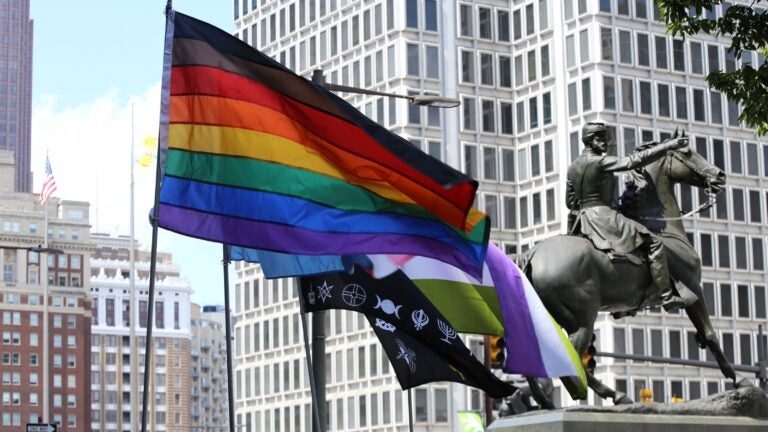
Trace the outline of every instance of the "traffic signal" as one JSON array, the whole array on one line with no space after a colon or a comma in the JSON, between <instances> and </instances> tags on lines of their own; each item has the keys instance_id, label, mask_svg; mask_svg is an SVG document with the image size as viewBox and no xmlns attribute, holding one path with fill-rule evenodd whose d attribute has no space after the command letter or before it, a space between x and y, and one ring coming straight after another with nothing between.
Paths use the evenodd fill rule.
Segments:
<instances>
[{"instance_id":1,"label":"traffic signal","mask_svg":"<svg viewBox=\"0 0 768 432\"><path fill-rule=\"evenodd\" d=\"M594 357L596 353L596 349L594 345L595 340L595 336L593 333L591 342L585 353L583 354L582 359L582 364L585 370L590 373L594 373L594 370L596 366L596 361Z\"/></svg>"},{"instance_id":2,"label":"traffic signal","mask_svg":"<svg viewBox=\"0 0 768 432\"><path fill-rule=\"evenodd\" d=\"M505 357L505 353L504 351L505 347L504 338L500 336L489 336L489 359L490 367L499 369L503 368Z\"/></svg>"}]
</instances>

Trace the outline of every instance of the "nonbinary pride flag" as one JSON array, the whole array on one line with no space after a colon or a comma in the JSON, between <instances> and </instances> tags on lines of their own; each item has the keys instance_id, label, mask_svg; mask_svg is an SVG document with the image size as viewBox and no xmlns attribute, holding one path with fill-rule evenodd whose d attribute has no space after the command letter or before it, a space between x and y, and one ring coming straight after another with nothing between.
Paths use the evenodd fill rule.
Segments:
<instances>
[{"instance_id":1,"label":"nonbinary pride flag","mask_svg":"<svg viewBox=\"0 0 768 432\"><path fill-rule=\"evenodd\" d=\"M56 182L52 170L48 155L46 153L45 168L45 178L43 182L42 189L40 195L40 201L41 205L44 205L50 197L57 189Z\"/></svg>"},{"instance_id":2,"label":"nonbinary pride flag","mask_svg":"<svg viewBox=\"0 0 768 432\"><path fill-rule=\"evenodd\" d=\"M158 216L161 227L199 238L270 251L302 255L343 255L361 253L404 253L427 256L450 263L471 273L479 273L486 250L489 228L486 215L471 209L477 182L424 153L372 121L326 89L295 74L238 39L210 25L172 10L168 23L160 137L162 178Z\"/></svg>"}]
</instances>

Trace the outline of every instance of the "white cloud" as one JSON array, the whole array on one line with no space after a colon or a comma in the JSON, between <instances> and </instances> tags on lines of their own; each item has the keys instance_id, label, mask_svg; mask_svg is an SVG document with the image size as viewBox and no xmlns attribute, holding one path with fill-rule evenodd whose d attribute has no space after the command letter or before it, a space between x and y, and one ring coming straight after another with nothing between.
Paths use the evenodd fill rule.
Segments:
<instances>
[{"instance_id":1,"label":"white cloud","mask_svg":"<svg viewBox=\"0 0 768 432\"><path fill-rule=\"evenodd\" d=\"M159 111L160 85L156 83L142 94L125 97L113 90L77 106L60 106L57 97L45 95L34 101L32 131L32 169L35 174L33 192L39 192L42 184L45 155L47 150L58 188L54 195L62 199L86 201L90 203L90 220L93 232L109 233L113 235L128 235L130 231L130 172L132 163L143 151L143 139L148 136L157 136ZM189 278L199 294L192 300L204 304L224 302L220 287L221 283L221 245L183 237L161 229L158 236L158 250L172 253L176 262L182 266L182 274ZM148 214L154 202L155 164L147 168L136 165L134 169L135 223L135 235L145 250L151 246L151 227L148 221ZM133 135L135 158L131 154L131 140Z\"/></svg>"}]
</instances>

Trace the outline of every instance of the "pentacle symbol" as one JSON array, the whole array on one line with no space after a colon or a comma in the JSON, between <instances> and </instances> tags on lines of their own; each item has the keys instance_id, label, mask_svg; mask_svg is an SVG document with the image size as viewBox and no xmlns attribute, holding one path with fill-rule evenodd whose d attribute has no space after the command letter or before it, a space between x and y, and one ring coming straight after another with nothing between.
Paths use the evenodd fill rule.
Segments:
<instances>
[{"instance_id":1,"label":"pentacle symbol","mask_svg":"<svg viewBox=\"0 0 768 432\"><path fill-rule=\"evenodd\" d=\"M387 322L376 317L375 326L383 330L388 331L392 333L395 331L395 326L390 323Z\"/></svg>"},{"instance_id":2,"label":"pentacle symbol","mask_svg":"<svg viewBox=\"0 0 768 432\"><path fill-rule=\"evenodd\" d=\"M414 326L417 331L421 331L428 323L430 321L429 317L422 309L412 311L411 316Z\"/></svg>"},{"instance_id":3,"label":"pentacle symbol","mask_svg":"<svg viewBox=\"0 0 768 432\"><path fill-rule=\"evenodd\" d=\"M400 320L399 314L399 310L403 305L395 305L391 300L387 299L382 300L378 295L376 295L378 304L373 309L380 309L387 314L394 314Z\"/></svg>"},{"instance_id":4,"label":"pentacle symbol","mask_svg":"<svg viewBox=\"0 0 768 432\"><path fill-rule=\"evenodd\" d=\"M399 339L395 339L396 343L398 346L399 351L397 359L403 359L406 363L412 373L415 373L416 368L415 359L416 356L414 351L406 346L404 342Z\"/></svg>"},{"instance_id":5,"label":"pentacle symbol","mask_svg":"<svg viewBox=\"0 0 768 432\"><path fill-rule=\"evenodd\" d=\"M451 345L451 340L457 337L457 333L446 323L439 319L438 318L437 322L439 330L444 334L445 338L441 339L443 341Z\"/></svg>"},{"instance_id":6,"label":"pentacle symbol","mask_svg":"<svg viewBox=\"0 0 768 432\"><path fill-rule=\"evenodd\" d=\"M342 298L344 302L348 305L352 307L357 307L364 303L366 299L366 292L363 287L357 284L349 284L344 287L342 291Z\"/></svg>"},{"instance_id":7,"label":"pentacle symbol","mask_svg":"<svg viewBox=\"0 0 768 432\"><path fill-rule=\"evenodd\" d=\"M332 298L331 291L333 287L333 285L329 285L328 286L327 281L324 281L322 285L317 287L319 296L324 305L326 301L326 300Z\"/></svg>"}]
</instances>

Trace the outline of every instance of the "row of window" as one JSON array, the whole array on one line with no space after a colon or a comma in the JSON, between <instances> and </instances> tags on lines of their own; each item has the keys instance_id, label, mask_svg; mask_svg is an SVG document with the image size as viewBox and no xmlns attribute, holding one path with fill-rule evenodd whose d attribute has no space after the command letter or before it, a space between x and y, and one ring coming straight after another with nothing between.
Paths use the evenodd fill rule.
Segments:
<instances>
[{"instance_id":1,"label":"row of window","mask_svg":"<svg viewBox=\"0 0 768 432\"><path fill-rule=\"evenodd\" d=\"M359 428L378 427L403 423L406 419L406 401L403 396L404 392L397 390L352 396L332 398L326 402L326 411L325 426L327 430L349 430ZM300 406L286 406L237 414L237 424L243 425L245 431L274 430L305 430L311 420L310 405ZM420 423L440 424L448 422L448 391L444 388L435 388L429 389L419 388L414 390L413 399L413 422ZM302 428L302 411L304 424Z\"/></svg>"},{"instance_id":2,"label":"row of window","mask_svg":"<svg viewBox=\"0 0 768 432\"><path fill-rule=\"evenodd\" d=\"M2 352L2 365L9 365L22 366L22 354L15 352ZM53 368L63 368L63 356L59 354L54 354L52 364ZM29 366L35 367L39 365L39 356L35 353L29 353ZM76 367L76 356L71 354L66 356L67 360L67 368L72 368ZM35 344L30 344L33 346L37 346L37 334L35 334Z\"/></svg>"},{"instance_id":3,"label":"row of window","mask_svg":"<svg viewBox=\"0 0 768 432\"><path fill-rule=\"evenodd\" d=\"M761 156L761 147L760 143L732 139L726 140L721 137L712 137L693 135L690 145L702 156L710 161L728 174L729 178L734 175L752 177L759 177L761 173L760 165L762 160L762 175L768 178L768 145L762 145L762 159ZM670 137L673 133L661 131L657 133L650 129L639 128L639 142L637 128L630 126L626 126L617 131L621 135L616 137L618 142L622 144L625 155L631 154L638 143L648 142L656 140L661 141ZM578 133L573 138L579 141Z\"/></svg>"},{"instance_id":4,"label":"row of window","mask_svg":"<svg viewBox=\"0 0 768 432\"><path fill-rule=\"evenodd\" d=\"M702 285L706 307L710 316L726 318L740 318L760 320L765 320L767 316L766 313L768 306L766 302L766 287L761 285L750 286L749 284L739 283L733 285L730 283L720 283L716 285L712 282L703 282Z\"/></svg>"},{"instance_id":5,"label":"row of window","mask_svg":"<svg viewBox=\"0 0 768 432\"><path fill-rule=\"evenodd\" d=\"M42 296L37 294L23 294L11 292L0 293L0 303L13 304L25 304L38 306L42 304ZM67 296L55 295L51 297L51 306L59 308L63 307L70 308L74 308L78 307L78 297L74 296Z\"/></svg>"},{"instance_id":6,"label":"row of window","mask_svg":"<svg viewBox=\"0 0 768 432\"><path fill-rule=\"evenodd\" d=\"M637 355L647 355L679 359L700 360L714 361L714 358L709 350L701 350L697 344L695 331L665 330L660 328L636 327L613 327L613 334L614 348L615 352L623 354L628 352ZM757 336L750 333L737 333L722 331L720 335L721 346L726 357L731 363L752 366L757 358ZM627 362L638 362L629 360Z\"/></svg>"},{"instance_id":7,"label":"row of window","mask_svg":"<svg viewBox=\"0 0 768 432\"><path fill-rule=\"evenodd\" d=\"M488 52L460 49L460 79L463 84L479 84L484 86L508 88L523 86L527 83L533 83L539 78L543 79L551 76L550 49L548 43L524 53L514 56L514 62L509 55Z\"/></svg>"},{"instance_id":8,"label":"row of window","mask_svg":"<svg viewBox=\"0 0 768 432\"><path fill-rule=\"evenodd\" d=\"M552 124L553 103L551 92L547 92L540 95L535 95L517 102L499 101L492 99L479 99L479 109L476 97L462 97L462 131L469 132L477 131L492 134L508 135L523 134L526 130L532 131L538 128Z\"/></svg>"},{"instance_id":9,"label":"row of window","mask_svg":"<svg viewBox=\"0 0 768 432\"><path fill-rule=\"evenodd\" d=\"M653 68L660 70L694 74L700 76L719 71L731 72L748 65L757 68L766 62L766 58L758 51L743 51L740 58L736 58L732 51L726 47L716 44L707 44L698 41L677 39L662 35L653 35L638 31L634 32L628 29L600 27L600 60L644 68ZM576 52L580 54L580 64L590 62L590 56L589 29L584 29L579 34L580 50L575 49L575 35L571 35L566 38L566 67L571 68L576 66ZM686 57L691 61L688 65Z\"/></svg>"},{"instance_id":10,"label":"row of window","mask_svg":"<svg viewBox=\"0 0 768 432\"><path fill-rule=\"evenodd\" d=\"M755 271L763 271L765 267L764 238L760 236L750 237L728 234L713 234L701 231L698 235L698 242L693 242L700 254L702 268L716 268L732 270Z\"/></svg>"},{"instance_id":11,"label":"row of window","mask_svg":"<svg viewBox=\"0 0 768 432\"><path fill-rule=\"evenodd\" d=\"M3 223L3 232L10 233L20 233L22 224L18 221L6 220ZM38 226L37 222L29 222L27 225L27 234L38 234ZM80 239L80 231L74 229L69 232L71 240L76 241ZM57 238L60 240L67 240L67 229L59 229ZM54 239L54 228L48 228L48 239ZM36 252L29 252L32 254Z\"/></svg>"},{"instance_id":12,"label":"row of window","mask_svg":"<svg viewBox=\"0 0 768 432\"><path fill-rule=\"evenodd\" d=\"M757 190L752 190L733 187L728 187L718 194L714 209L706 209L697 213L697 218L712 219L713 215L715 219L719 220L757 225L762 225L763 211L768 211L768 207L764 210L761 204L761 192ZM691 186L685 185L680 188L679 200L682 212L686 213L694 209L694 201L698 201L699 205L706 203L708 199L700 188L698 192L698 200L694 200L694 192ZM768 194L765 199L768 206Z\"/></svg>"},{"instance_id":13,"label":"row of window","mask_svg":"<svg viewBox=\"0 0 768 432\"><path fill-rule=\"evenodd\" d=\"M692 120L697 123L724 125L739 127L740 110L737 102L728 100L721 93L701 88L691 88L684 86L674 86L664 83L654 83L646 80L620 77L617 86L616 77L605 75L603 79L603 109L607 111L617 111L651 117L656 116L679 120ZM576 83L570 83L568 87L569 116L575 116L586 110L583 106L580 110ZM588 97L589 92L582 92L582 100Z\"/></svg>"},{"instance_id":14,"label":"row of window","mask_svg":"<svg viewBox=\"0 0 768 432\"><path fill-rule=\"evenodd\" d=\"M468 38L500 42L510 42L510 35L512 35L515 41L546 31L549 27L548 14L548 2L544 0L538 0L537 7L533 2L512 11L511 18L509 10L503 9L494 9L484 6L459 3L459 36ZM538 21L538 30L536 26Z\"/></svg>"},{"instance_id":15,"label":"row of window","mask_svg":"<svg viewBox=\"0 0 768 432\"><path fill-rule=\"evenodd\" d=\"M119 310L116 309L116 298L109 298L97 297L92 301L91 308L92 313L91 318L92 325L104 325L111 327L116 326L116 322L121 322L123 327L130 327L130 301L127 299L123 299ZM160 329L165 329L166 302L162 301L155 301L154 310L155 320L154 327ZM138 323L141 328L146 328L148 320L148 301L139 299L138 302ZM173 301L173 329L180 329L181 310L180 302ZM104 315L102 318L99 313L102 301L104 304ZM119 316L120 321L117 320Z\"/></svg>"},{"instance_id":16,"label":"row of window","mask_svg":"<svg viewBox=\"0 0 768 432\"><path fill-rule=\"evenodd\" d=\"M464 159L463 171L468 175L474 178L492 182L520 182L534 179L540 176L555 172L555 154L552 140L547 140L542 143L535 143L517 149L511 148L503 148L496 146L477 146L473 144L463 144Z\"/></svg>"},{"instance_id":17,"label":"row of window","mask_svg":"<svg viewBox=\"0 0 768 432\"><path fill-rule=\"evenodd\" d=\"M483 209L490 217L492 228L510 230L525 229L543 224L557 221L556 193L554 187L545 191L537 191L517 196L511 196L482 193Z\"/></svg>"}]
</instances>

